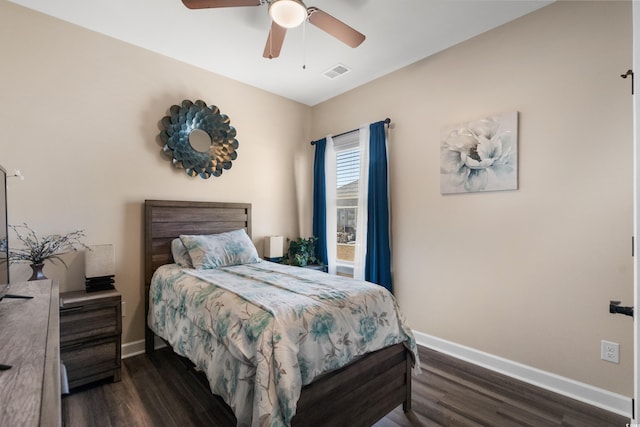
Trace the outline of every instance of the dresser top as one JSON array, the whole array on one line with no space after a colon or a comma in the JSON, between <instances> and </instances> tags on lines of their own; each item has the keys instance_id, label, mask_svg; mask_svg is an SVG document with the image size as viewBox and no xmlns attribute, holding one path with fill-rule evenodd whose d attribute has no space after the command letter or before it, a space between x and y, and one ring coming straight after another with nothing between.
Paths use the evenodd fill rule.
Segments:
<instances>
[{"instance_id":1,"label":"dresser top","mask_svg":"<svg viewBox=\"0 0 640 427\"><path fill-rule=\"evenodd\" d=\"M49 391L60 401L59 375L56 379L51 366L59 367L58 345L59 325L56 307L58 303L58 283L49 279L29 282L12 284L9 293L15 295L32 296L32 299L22 299L4 298L0 303L0 363L12 366L11 369L0 371L0 426L22 426L59 425L59 417L53 416L48 410L58 411L55 407L49 408ZM58 381L51 386L42 382ZM52 306L55 313L51 316Z\"/></svg>"},{"instance_id":2,"label":"dresser top","mask_svg":"<svg viewBox=\"0 0 640 427\"><path fill-rule=\"evenodd\" d=\"M60 294L60 309L71 308L82 305L102 302L112 300L116 300L120 298L120 293L115 289L111 289L109 290L104 290L91 292L87 292L83 290L77 291L65 292Z\"/></svg>"}]
</instances>

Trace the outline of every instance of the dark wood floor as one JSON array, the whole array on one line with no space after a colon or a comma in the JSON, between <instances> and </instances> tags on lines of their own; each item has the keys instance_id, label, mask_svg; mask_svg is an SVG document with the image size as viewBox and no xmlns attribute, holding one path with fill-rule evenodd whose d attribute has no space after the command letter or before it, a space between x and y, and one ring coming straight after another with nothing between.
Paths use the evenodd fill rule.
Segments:
<instances>
[{"instance_id":1,"label":"dark wood floor","mask_svg":"<svg viewBox=\"0 0 640 427\"><path fill-rule=\"evenodd\" d=\"M420 348L422 375L413 379L413 412L406 415L400 406L377 423L375 427L420 426L530 426L623 427L627 425L628 419L511 379L425 348ZM198 426L225 427L235 424L220 408L220 404L169 350L165 349L154 352L153 356L141 355L122 360L122 381L118 383L102 383L80 389L63 398L63 420L66 427L119 427Z\"/></svg>"}]
</instances>

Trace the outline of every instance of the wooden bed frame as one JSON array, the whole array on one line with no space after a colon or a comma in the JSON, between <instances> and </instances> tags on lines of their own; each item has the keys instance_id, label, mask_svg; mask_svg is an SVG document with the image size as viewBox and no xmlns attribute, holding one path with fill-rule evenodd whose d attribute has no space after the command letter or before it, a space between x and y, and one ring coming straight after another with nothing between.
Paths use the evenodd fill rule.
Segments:
<instances>
[{"instance_id":1,"label":"wooden bed frame","mask_svg":"<svg viewBox=\"0 0 640 427\"><path fill-rule=\"evenodd\" d=\"M412 359L409 350L402 344L397 344L366 355L340 369L321 376L303 388L292 425L333 425L370 426L402 403L405 412L411 411L411 375ZM148 354L153 353L155 335L147 326L147 315L149 307L149 291L152 275L159 266L173 262L170 246L172 240L182 234L212 234L244 228L251 237L251 204L179 201L145 200L145 347Z\"/></svg>"}]
</instances>

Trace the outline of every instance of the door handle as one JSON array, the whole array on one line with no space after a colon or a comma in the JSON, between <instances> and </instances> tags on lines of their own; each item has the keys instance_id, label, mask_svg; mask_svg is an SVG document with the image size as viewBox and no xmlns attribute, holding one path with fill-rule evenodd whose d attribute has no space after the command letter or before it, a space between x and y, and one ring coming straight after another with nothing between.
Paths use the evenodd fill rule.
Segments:
<instances>
[{"instance_id":1,"label":"door handle","mask_svg":"<svg viewBox=\"0 0 640 427\"><path fill-rule=\"evenodd\" d=\"M621 301L610 301L609 310L610 313L615 314L622 314L633 317L634 315L634 307L632 307L620 306Z\"/></svg>"}]
</instances>

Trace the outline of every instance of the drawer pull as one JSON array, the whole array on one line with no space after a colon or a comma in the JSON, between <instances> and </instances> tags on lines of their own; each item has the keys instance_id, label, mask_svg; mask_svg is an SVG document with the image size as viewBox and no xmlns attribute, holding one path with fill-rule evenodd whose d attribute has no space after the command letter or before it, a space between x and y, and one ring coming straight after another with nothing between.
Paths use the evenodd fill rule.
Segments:
<instances>
[{"instance_id":1,"label":"drawer pull","mask_svg":"<svg viewBox=\"0 0 640 427\"><path fill-rule=\"evenodd\" d=\"M82 343L79 343L68 345L61 346L61 352L69 351L84 347L87 344L84 342L80 342Z\"/></svg>"},{"instance_id":2,"label":"drawer pull","mask_svg":"<svg viewBox=\"0 0 640 427\"><path fill-rule=\"evenodd\" d=\"M80 307L65 308L61 308L60 310L61 314L65 314L69 313L76 312L84 310L84 307L82 306L78 306Z\"/></svg>"}]
</instances>

